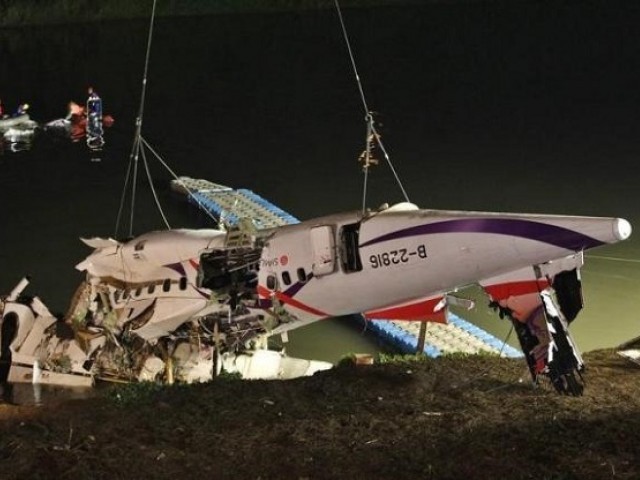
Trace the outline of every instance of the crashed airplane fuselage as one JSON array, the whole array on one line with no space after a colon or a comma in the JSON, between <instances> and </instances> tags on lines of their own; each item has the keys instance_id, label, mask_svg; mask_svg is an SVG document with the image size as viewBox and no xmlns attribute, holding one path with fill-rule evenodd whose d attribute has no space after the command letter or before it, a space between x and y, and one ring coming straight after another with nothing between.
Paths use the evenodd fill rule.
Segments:
<instances>
[{"instance_id":1,"label":"crashed airplane fuselage","mask_svg":"<svg viewBox=\"0 0 640 480\"><path fill-rule=\"evenodd\" d=\"M585 250L627 239L632 232L628 221L616 218L421 210L411 204L400 204L373 212L348 212L258 232L247 220L235 230L173 230L147 233L124 243L109 239L84 240L94 251L76 267L87 274L63 319L54 318L39 299L21 295L24 284L18 286L4 301L0 358L10 358L12 379L26 381L33 377L34 362L38 376L52 383L85 383L97 377L124 380L204 381L212 378L222 366L232 369L241 354L265 347L267 338L324 318L359 313L370 319L446 321L447 305L456 299L451 294L474 283L483 286L495 308L514 323L533 378L548 376L559 391L580 392L582 388L578 374L584 366L567 328L582 306L580 271ZM315 370L313 365L297 365L297 373Z\"/></svg>"}]
</instances>

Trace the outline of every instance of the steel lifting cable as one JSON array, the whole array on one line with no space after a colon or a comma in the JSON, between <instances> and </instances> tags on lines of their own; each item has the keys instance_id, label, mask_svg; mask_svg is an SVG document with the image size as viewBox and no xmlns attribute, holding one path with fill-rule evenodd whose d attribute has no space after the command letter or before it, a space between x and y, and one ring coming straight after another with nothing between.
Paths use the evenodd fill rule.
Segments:
<instances>
[{"instance_id":1,"label":"steel lifting cable","mask_svg":"<svg viewBox=\"0 0 640 480\"><path fill-rule=\"evenodd\" d=\"M133 167L131 210L130 215L129 236L133 236L133 220L135 208L135 202L137 178L138 158L140 154L143 158L143 162L156 205L168 230L171 228L169 223L163 211L153 184L144 149L145 146L175 179L179 181L179 178L161 157L142 136L141 131L146 91L148 66L149 62L156 6L156 0L154 0L149 30L142 86L141 100L138 115L136 119L136 131L133 145L127 170L115 228L115 236L117 238L120 221L126 197L127 188ZM190 197L194 199L198 206L203 211L218 225L221 223L206 209L202 203L188 187L183 184L183 187L187 190Z\"/></svg>"},{"instance_id":2,"label":"steel lifting cable","mask_svg":"<svg viewBox=\"0 0 640 480\"><path fill-rule=\"evenodd\" d=\"M371 121L367 121L367 129L365 158L363 170L364 174L363 185L362 208L363 215L366 209L366 195L368 188L368 178L369 168L371 160L371 147L372 123ZM366 116L368 120L371 116L368 112Z\"/></svg>"},{"instance_id":3,"label":"steel lifting cable","mask_svg":"<svg viewBox=\"0 0 640 480\"><path fill-rule=\"evenodd\" d=\"M118 234L120 222L126 196L127 187L129 180L131 172L132 162L130 161L127 168L123 189L121 196L119 208L116 220L116 224L114 230L114 238L118 239Z\"/></svg>"},{"instance_id":4,"label":"steel lifting cable","mask_svg":"<svg viewBox=\"0 0 640 480\"><path fill-rule=\"evenodd\" d=\"M634 259L617 257L586 254L585 256L588 258L592 258L609 261L614 261L626 263L640 263L640 259Z\"/></svg>"},{"instance_id":5,"label":"steel lifting cable","mask_svg":"<svg viewBox=\"0 0 640 480\"><path fill-rule=\"evenodd\" d=\"M156 8L156 0L153 3L147 42L146 54L142 84L141 96L136 124L135 136L129 161L129 165L125 179L119 210L116 222L115 232L116 238L118 233L122 211L124 207L124 203L126 196L126 192L131 172L131 166L133 163L133 176L132 181L130 217L129 228L129 237L133 236L133 223L135 208L135 203L137 179L138 160L141 147L141 130L143 118L148 70L152 40Z\"/></svg>"},{"instance_id":6,"label":"steel lifting cable","mask_svg":"<svg viewBox=\"0 0 640 480\"><path fill-rule=\"evenodd\" d=\"M343 35L360 95L365 114L365 119L367 123L366 156L367 162L371 157L371 140L375 141L381 150L399 186L406 201L410 201L408 196L385 148L380 136L375 127L372 114L368 107L361 80L357 68L341 11L338 0L334 0L334 2L340 23ZM363 212L365 208L367 186L368 168L369 164L365 162L364 173L365 173L363 197Z\"/></svg>"},{"instance_id":7,"label":"steel lifting cable","mask_svg":"<svg viewBox=\"0 0 640 480\"><path fill-rule=\"evenodd\" d=\"M141 135L141 141L164 167L171 174L175 180L180 181L179 177L176 174L161 157ZM196 196L194 192L187 187L183 182L182 186L187 190L188 194L197 204L201 209L204 212L218 225L220 225L220 221L207 209L204 206Z\"/></svg>"},{"instance_id":8,"label":"steel lifting cable","mask_svg":"<svg viewBox=\"0 0 640 480\"><path fill-rule=\"evenodd\" d=\"M141 153L149 184L154 198L154 200L167 229L172 229L164 213L158 198L155 188L153 184L153 180L149 169L148 164L144 150L145 149L141 149Z\"/></svg>"}]
</instances>

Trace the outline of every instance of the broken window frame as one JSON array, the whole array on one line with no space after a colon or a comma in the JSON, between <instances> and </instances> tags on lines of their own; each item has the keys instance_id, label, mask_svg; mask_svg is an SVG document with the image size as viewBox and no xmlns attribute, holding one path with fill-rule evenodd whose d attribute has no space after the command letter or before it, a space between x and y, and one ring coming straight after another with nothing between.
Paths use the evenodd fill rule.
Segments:
<instances>
[{"instance_id":1,"label":"broken window frame","mask_svg":"<svg viewBox=\"0 0 640 480\"><path fill-rule=\"evenodd\" d=\"M363 267L360 255L359 246L359 231L361 222L343 225L340 230L340 257L343 273L352 273L362 271Z\"/></svg>"}]
</instances>

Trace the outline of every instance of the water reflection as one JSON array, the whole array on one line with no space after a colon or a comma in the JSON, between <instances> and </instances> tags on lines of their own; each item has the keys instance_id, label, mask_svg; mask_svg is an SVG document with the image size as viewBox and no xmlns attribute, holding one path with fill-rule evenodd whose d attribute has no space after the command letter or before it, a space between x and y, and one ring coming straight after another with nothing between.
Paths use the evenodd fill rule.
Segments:
<instances>
[{"instance_id":1,"label":"water reflection","mask_svg":"<svg viewBox=\"0 0 640 480\"><path fill-rule=\"evenodd\" d=\"M27 150L31 148L34 139L39 128L38 123L32 120L24 111L22 114L17 114L13 116L6 115L0 119L0 154L2 151L17 152Z\"/></svg>"}]
</instances>

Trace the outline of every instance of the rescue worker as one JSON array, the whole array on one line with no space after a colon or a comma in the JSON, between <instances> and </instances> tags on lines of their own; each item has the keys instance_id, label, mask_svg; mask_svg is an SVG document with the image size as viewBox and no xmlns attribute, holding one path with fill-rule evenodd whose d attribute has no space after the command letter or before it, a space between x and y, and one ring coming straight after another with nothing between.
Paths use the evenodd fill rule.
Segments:
<instances>
[{"instance_id":1,"label":"rescue worker","mask_svg":"<svg viewBox=\"0 0 640 480\"><path fill-rule=\"evenodd\" d=\"M101 100L93 88L92 86L88 88L87 111L90 116L93 113L97 114L102 115L102 109Z\"/></svg>"},{"instance_id":2,"label":"rescue worker","mask_svg":"<svg viewBox=\"0 0 640 480\"><path fill-rule=\"evenodd\" d=\"M67 120L71 120L75 117L83 117L85 114L85 108L72 101L71 100L68 104L68 113L66 117Z\"/></svg>"},{"instance_id":3,"label":"rescue worker","mask_svg":"<svg viewBox=\"0 0 640 480\"><path fill-rule=\"evenodd\" d=\"M87 122L86 125L86 135L87 145L91 148L96 150L101 148L104 144L103 134L102 101L91 86L88 90L89 96L86 103Z\"/></svg>"},{"instance_id":4,"label":"rescue worker","mask_svg":"<svg viewBox=\"0 0 640 480\"><path fill-rule=\"evenodd\" d=\"M27 113L27 111L29 108L29 104L25 103L24 104L20 104L17 109L16 112L15 116L19 116Z\"/></svg>"}]
</instances>

